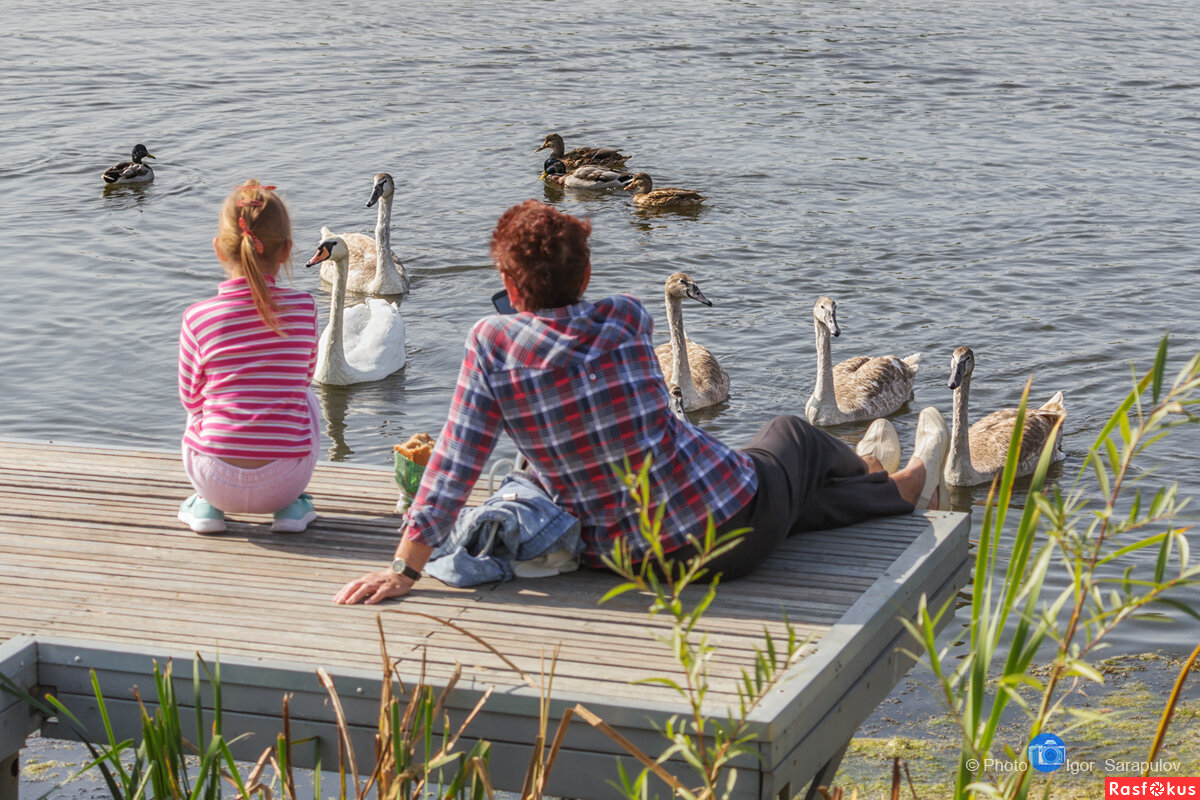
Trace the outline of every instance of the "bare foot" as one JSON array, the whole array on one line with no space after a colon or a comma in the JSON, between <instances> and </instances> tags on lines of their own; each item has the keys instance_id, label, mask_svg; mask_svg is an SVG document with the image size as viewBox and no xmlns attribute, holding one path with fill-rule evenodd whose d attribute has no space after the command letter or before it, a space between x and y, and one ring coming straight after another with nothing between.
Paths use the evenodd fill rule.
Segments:
<instances>
[{"instance_id":1,"label":"bare foot","mask_svg":"<svg viewBox=\"0 0 1200 800\"><path fill-rule=\"evenodd\" d=\"M921 492L924 487L926 471L925 466L921 459L913 457L905 467L889 476L895 483L902 498L910 504L916 506L919 500ZM928 506L931 511L943 508L943 499L940 485L934 492Z\"/></svg>"}]
</instances>

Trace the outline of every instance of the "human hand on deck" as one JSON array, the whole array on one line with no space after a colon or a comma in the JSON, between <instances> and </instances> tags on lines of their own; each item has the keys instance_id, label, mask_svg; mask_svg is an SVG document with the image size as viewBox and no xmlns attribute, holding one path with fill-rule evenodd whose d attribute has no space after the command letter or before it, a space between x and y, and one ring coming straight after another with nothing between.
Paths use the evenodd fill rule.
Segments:
<instances>
[{"instance_id":1,"label":"human hand on deck","mask_svg":"<svg viewBox=\"0 0 1200 800\"><path fill-rule=\"evenodd\" d=\"M336 604L376 604L386 599L400 597L410 592L414 584L410 578L394 573L390 569L369 573L347 583L334 598Z\"/></svg>"}]
</instances>

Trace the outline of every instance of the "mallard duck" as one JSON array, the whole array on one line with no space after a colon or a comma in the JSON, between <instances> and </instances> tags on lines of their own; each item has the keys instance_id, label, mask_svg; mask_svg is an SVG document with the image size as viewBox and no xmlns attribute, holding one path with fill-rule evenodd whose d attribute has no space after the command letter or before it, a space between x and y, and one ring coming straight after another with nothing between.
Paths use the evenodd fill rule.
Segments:
<instances>
[{"instance_id":1,"label":"mallard duck","mask_svg":"<svg viewBox=\"0 0 1200 800\"><path fill-rule=\"evenodd\" d=\"M547 134L542 144L535 152L550 148L552 157L564 162L568 170L584 165L594 165L612 167L623 166L628 157L613 148L578 147L569 151L565 151L563 138L557 133Z\"/></svg>"},{"instance_id":2,"label":"mallard duck","mask_svg":"<svg viewBox=\"0 0 1200 800\"><path fill-rule=\"evenodd\" d=\"M693 208L700 205L707 197L696 191L672 187L653 189L652 177L648 174L643 172L635 174L631 180L625 186L625 190L635 192L633 199L634 204L646 208Z\"/></svg>"},{"instance_id":3,"label":"mallard duck","mask_svg":"<svg viewBox=\"0 0 1200 800\"><path fill-rule=\"evenodd\" d=\"M833 366L831 362L830 335L841 336L836 317L836 303L831 297L820 297L813 307L816 337L817 375L815 388L805 407L806 416L811 424L826 426L887 416L895 412L912 396L913 382L920 360L920 352L901 359L891 355L876 357L857 356Z\"/></svg>"},{"instance_id":4,"label":"mallard duck","mask_svg":"<svg viewBox=\"0 0 1200 800\"><path fill-rule=\"evenodd\" d=\"M143 158L155 158L143 144L136 144L132 150L131 161L121 162L104 171L103 176L105 183L112 185L131 184L148 182L154 180L154 173L150 166L142 163Z\"/></svg>"},{"instance_id":5,"label":"mallard duck","mask_svg":"<svg viewBox=\"0 0 1200 800\"><path fill-rule=\"evenodd\" d=\"M720 403L729 398L730 379L727 373L708 349L687 339L683 326L682 300L685 296L710 307L712 303L704 295L690 276L685 273L673 273L665 283L665 302L671 341L658 346L655 351L668 386L677 386L681 393L682 410L693 411Z\"/></svg>"},{"instance_id":6,"label":"mallard duck","mask_svg":"<svg viewBox=\"0 0 1200 800\"><path fill-rule=\"evenodd\" d=\"M630 173L616 171L602 166L590 165L580 166L568 172L565 162L552 156L546 160L541 177L544 180L573 189L595 191L604 191L623 188L634 176Z\"/></svg>"},{"instance_id":7,"label":"mallard duck","mask_svg":"<svg viewBox=\"0 0 1200 800\"><path fill-rule=\"evenodd\" d=\"M379 298L367 298L365 303L345 309L346 279L349 268L349 253L345 240L335 235L322 240L316 252L305 266L310 267L331 259L336 264L329 321L320 338L314 380L327 385L346 385L379 380L401 369L406 363L404 322L396 306Z\"/></svg>"},{"instance_id":8,"label":"mallard duck","mask_svg":"<svg viewBox=\"0 0 1200 800\"><path fill-rule=\"evenodd\" d=\"M372 192L365 206L370 207L378 203L377 221L374 238L358 233L339 234L346 243L349 253L349 272L346 285L347 290L358 293L378 295L398 295L407 293L410 288L410 278L402 262L390 247L391 215L395 187L392 175L385 173L379 173L374 176ZM336 268L333 261L325 261L321 267L321 278L330 284L334 283ZM327 239L335 235L328 227L321 227L321 239Z\"/></svg>"},{"instance_id":9,"label":"mallard duck","mask_svg":"<svg viewBox=\"0 0 1200 800\"><path fill-rule=\"evenodd\" d=\"M1005 467L1010 440L1016 423L1018 408L1009 408L996 411L982 418L968 428L968 408L970 381L974 366L974 353L969 347L959 346L951 357L951 376L947 385L954 391L952 428L949 454L945 468L946 483L959 486L972 486L988 482ZM1035 469L1045 446L1059 421L1066 417L1062 391L1038 408L1027 408L1017 467L1018 476L1031 474ZM1056 438L1053 460L1063 459L1060 431Z\"/></svg>"}]
</instances>

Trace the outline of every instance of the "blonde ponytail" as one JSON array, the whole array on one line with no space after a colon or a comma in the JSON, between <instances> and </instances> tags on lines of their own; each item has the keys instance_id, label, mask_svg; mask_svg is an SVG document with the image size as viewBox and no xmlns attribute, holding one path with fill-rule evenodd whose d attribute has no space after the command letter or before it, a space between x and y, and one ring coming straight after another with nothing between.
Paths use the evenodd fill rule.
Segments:
<instances>
[{"instance_id":1,"label":"blonde ponytail","mask_svg":"<svg viewBox=\"0 0 1200 800\"><path fill-rule=\"evenodd\" d=\"M286 206L274 192L274 186L263 186L254 178L233 190L222 205L217 238L218 245L227 262L239 265L241 274L247 279L257 312L265 324L279 334L284 335L277 318L278 308L271 295L264 276L274 276L282 263L287 270L287 249L290 245L291 235L290 219Z\"/></svg>"}]
</instances>

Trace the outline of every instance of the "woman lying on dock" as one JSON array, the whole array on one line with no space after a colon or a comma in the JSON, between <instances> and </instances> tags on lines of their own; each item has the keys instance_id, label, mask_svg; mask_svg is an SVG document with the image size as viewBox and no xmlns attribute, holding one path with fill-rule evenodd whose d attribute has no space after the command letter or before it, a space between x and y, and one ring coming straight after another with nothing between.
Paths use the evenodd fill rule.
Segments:
<instances>
[{"instance_id":1,"label":"woman lying on dock","mask_svg":"<svg viewBox=\"0 0 1200 800\"><path fill-rule=\"evenodd\" d=\"M589 224L532 199L507 210L499 219L491 240L491 255L517 314L485 316L470 330L454 399L415 499L406 514L393 565L348 582L335 597L335 603L375 603L410 593L433 549L447 538L502 430L512 438L552 497L582 523L584 564L598 567L617 539L624 539L636 563L648 549L638 532L637 510L614 468L628 460L635 468L649 455L652 492L665 506L662 529L665 549L683 560L694 554L687 536L703 534L710 516L720 532L751 528L741 542L709 565L727 581L750 574L791 533L839 527L879 516L913 513L915 507L936 508L948 437L945 424L935 408L921 411L913 456L906 466L889 476L872 456L860 457L849 445L795 416L779 416L763 427L743 449L735 450L670 412L670 398L652 343L652 317L638 299L623 294L591 302L582 299L590 279Z\"/></svg>"}]
</instances>

